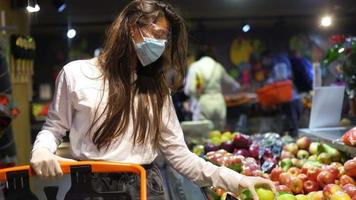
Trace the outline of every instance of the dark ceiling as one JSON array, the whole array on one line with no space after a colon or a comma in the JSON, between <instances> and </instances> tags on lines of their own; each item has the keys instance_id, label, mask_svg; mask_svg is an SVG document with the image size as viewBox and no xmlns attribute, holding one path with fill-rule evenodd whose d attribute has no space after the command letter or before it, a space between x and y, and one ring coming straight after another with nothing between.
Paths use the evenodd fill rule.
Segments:
<instances>
[{"instance_id":1,"label":"dark ceiling","mask_svg":"<svg viewBox=\"0 0 356 200\"><path fill-rule=\"evenodd\" d=\"M192 27L202 27L213 28L217 29L222 28L228 28L240 24L244 21L257 25L264 26L269 24L278 23L308 24L312 26L316 25L320 16L323 14L330 13L341 23L345 26L356 26L356 0L175 0L177 1L169 1L178 8L184 17ZM120 11L129 1L125 0L67 0L68 7L64 13L58 13L52 3L52 0L40 0L41 12L32 15L32 27L33 31L41 32L49 29L53 31L55 28L66 27L68 22L77 27L87 28L89 30L95 30L101 27L108 25Z\"/></svg>"}]
</instances>

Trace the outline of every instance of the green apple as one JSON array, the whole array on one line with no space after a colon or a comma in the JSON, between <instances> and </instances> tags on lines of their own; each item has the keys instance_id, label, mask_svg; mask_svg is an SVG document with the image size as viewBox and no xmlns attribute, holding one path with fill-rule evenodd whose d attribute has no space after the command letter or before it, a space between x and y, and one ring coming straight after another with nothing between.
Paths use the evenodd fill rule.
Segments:
<instances>
[{"instance_id":1,"label":"green apple","mask_svg":"<svg viewBox=\"0 0 356 200\"><path fill-rule=\"evenodd\" d=\"M226 200L227 193L226 192L222 194L220 198L220 200Z\"/></svg>"},{"instance_id":2,"label":"green apple","mask_svg":"<svg viewBox=\"0 0 356 200\"><path fill-rule=\"evenodd\" d=\"M202 145L196 145L193 149L193 153L194 153L199 156L203 154L204 152L204 146Z\"/></svg>"},{"instance_id":3,"label":"green apple","mask_svg":"<svg viewBox=\"0 0 356 200\"><path fill-rule=\"evenodd\" d=\"M274 200L275 196L273 192L271 190L263 188L257 188L256 190L259 200Z\"/></svg>"},{"instance_id":4,"label":"green apple","mask_svg":"<svg viewBox=\"0 0 356 200\"><path fill-rule=\"evenodd\" d=\"M239 196L240 199L243 200L253 200L253 197L251 191L247 189L244 189Z\"/></svg>"},{"instance_id":5,"label":"green apple","mask_svg":"<svg viewBox=\"0 0 356 200\"><path fill-rule=\"evenodd\" d=\"M210 132L208 138L209 136L209 139L217 137L218 138L222 137L221 136L221 132L217 130L212 131Z\"/></svg>"},{"instance_id":6,"label":"green apple","mask_svg":"<svg viewBox=\"0 0 356 200\"><path fill-rule=\"evenodd\" d=\"M318 157L318 159L321 163L326 164L330 164L331 162L331 158L330 154L323 152L324 153L320 153Z\"/></svg>"},{"instance_id":7,"label":"green apple","mask_svg":"<svg viewBox=\"0 0 356 200\"><path fill-rule=\"evenodd\" d=\"M297 158L302 159L307 159L309 156L309 152L305 150L299 150L297 153Z\"/></svg>"},{"instance_id":8,"label":"green apple","mask_svg":"<svg viewBox=\"0 0 356 200\"><path fill-rule=\"evenodd\" d=\"M219 137L212 137L214 138L210 138L210 143L215 145L219 145L223 142L221 142L221 138Z\"/></svg>"},{"instance_id":9,"label":"green apple","mask_svg":"<svg viewBox=\"0 0 356 200\"><path fill-rule=\"evenodd\" d=\"M314 155L318 154L318 149L321 144L318 142L312 142L309 147L309 153Z\"/></svg>"},{"instance_id":10,"label":"green apple","mask_svg":"<svg viewBox=\"0 0 356 200\"><path fill-rule=\"evenodd\" d=\"M317 155L314 154L314 155L309 156L308 160L313 161L318 161L318 159Z\"/></svg>"},{"instance_id":11,"label":"green apple","mask_svg":"<svg viewBox=\"0 0 356 200\"><path fill-rule=\"evenodd\" d=\"M307 196L302 194L299 194L294 197L298 200L308 200L308 197Z\"/></svg>"},{"instance_id":12,"label":"green apple","mask_svg":"<svg viewBox=\"0 0 356 200\"><path fill-rule=\"evenodd\" d=\"M341 157L341 153L336 149L327 144L320 144L322 145L318 146L318 152L319 154L323 153L327 153L330 157L332 161L337 162L335 161L340 161Z\"/></svg>"},{"instance_id":13,"label":"green apple","mask_svg":"<svg viewBox=\"0 0 356 200\"><path fill-rule=\"evenodd\" d=\"M238 132L234 132L231 136L232 141L234 139L236 135L241 134Z\"/></svg>"},{"instance_id":14,"label":"green apple","mask_svg":"<svg viewBox=\"0 0 356 200\"><path fill-rule=\"evenodd\" d=\"M277 197L277 200L297 200L295 196L294 195L289 193L284 193L286 194L283 194Z\"/></svg>"},{"instance_id":15,"label":"green apple","mask_svg":"<svg viewBox=\"0 0 356 200\"><path fill-rule=\"evenodd\" d=\"M231 138L233 134L229 131L227 131L223 133L222 136L228 137Z\"/></svg>"},{"instance_id":16,"label":"green apple","mask_svg":"<svg viewBox=\"0 0 356 200\"><path fill-rule=\"evenodd\" d=\"M302 159L300 160L298 160L297 164L296 162L296 166L299 168L302 168L303 166L307 161L308 160Z\"/></svg>"},{"instance_id":17,"label":"green apple","mask_svg":"<svg viewBox=\"0 0 356 200\"><path fill-rule=\"evenodd\" d=\"M280 164L281 168L285 171L286 171L291 167L292 167L293 164L291 160L292 159L286 158L282 160L281 159Z\"/></svg>"}]
</instances>

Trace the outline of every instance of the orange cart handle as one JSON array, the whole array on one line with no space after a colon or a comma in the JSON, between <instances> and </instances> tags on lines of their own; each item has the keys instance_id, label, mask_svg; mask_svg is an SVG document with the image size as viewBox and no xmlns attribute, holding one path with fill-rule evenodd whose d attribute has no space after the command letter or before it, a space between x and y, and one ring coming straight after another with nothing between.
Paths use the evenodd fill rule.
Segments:
<instances>
[{"instance_id":1,"label":"orange cart handle","mask_svg":"<svg viewBox=\"0 0 356 200\"><path fill-rule=\"evenodd\" d=\"M146 200L147 195L146 186L146 173L145 169L141 166L137 164L122 163L116 162L94 161L80 161L76 162L60 162L61 168L64 174L70 174L70 167L77 166L90 165L93 173L99 173L122 172L132 172L140 176L140 183L141 185L140 190L140 194L141 200ZM23 171L25 170L29 172L29 176L34 176L36 175L33 169L28 165L24 165L22 166L18 166L9 168L1 169L0 172L0 182L3 182L7 180L7 172Z\"/></svg>"}]
</instances>

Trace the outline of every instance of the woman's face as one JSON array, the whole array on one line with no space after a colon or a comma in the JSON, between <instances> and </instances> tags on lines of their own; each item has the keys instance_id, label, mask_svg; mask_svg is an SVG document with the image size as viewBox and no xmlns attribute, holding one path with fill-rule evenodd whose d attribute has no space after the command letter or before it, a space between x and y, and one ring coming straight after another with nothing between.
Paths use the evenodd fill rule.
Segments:
<instances>
[{"instance_id":1,"label":"woman's face","mask_svg":"<svg viewBox=\"0 0 356 200\"><path fill-rule=\"evenodd\" d=\"M164 17L159 17L156 22L142 27L141 28L137 26L137 25L132 28L133 39L135 43L139 43L143 41L143 37L146 37L158 39L165 39L167 40L169 36L169 24L168 20Z\"/></svg>"}]
</instances>

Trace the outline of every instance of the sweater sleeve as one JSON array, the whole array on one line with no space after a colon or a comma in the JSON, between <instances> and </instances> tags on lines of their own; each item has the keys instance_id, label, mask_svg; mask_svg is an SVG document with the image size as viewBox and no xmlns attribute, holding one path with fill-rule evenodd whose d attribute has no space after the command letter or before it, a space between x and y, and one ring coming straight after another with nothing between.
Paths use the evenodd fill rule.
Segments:
<instances>
[{"instance_id":1,"label":"sweater sleeve","mask_svg":"<svg viewBox=\"0 0 356 200\"><path fill-rule=\"evenodd\" d=\"M201 186L211 186L220 187L228 191L237 192L242 175L228 168L224 167L219 167L210 163L199 157L190 151L187 147L185 143L183 133L178 120L175 113L174 109L171 100L164 114L164 120L166 121L165 128L161 136L160 149L163 153L166 158L175 169L180 173L189 179L193 182Z\"/></svg>"},{"instance_id":2,"label":"sweater sleeve","mask_svg":"<svg viewBox=\"0 0 356 200\"><path fill-rule=\"evenodd\" d=\"M57 77L55 87L55 91L52 102L50 106L46 120L41 130L38 134L34 143L32 151L38 148L48 148L53 154L57 149L58 145L62 142L62 139L70 128L72 119L73 110L72 102L70 94L70 89L66 73L63 68Z\"/></svg>"}]
</instances>

